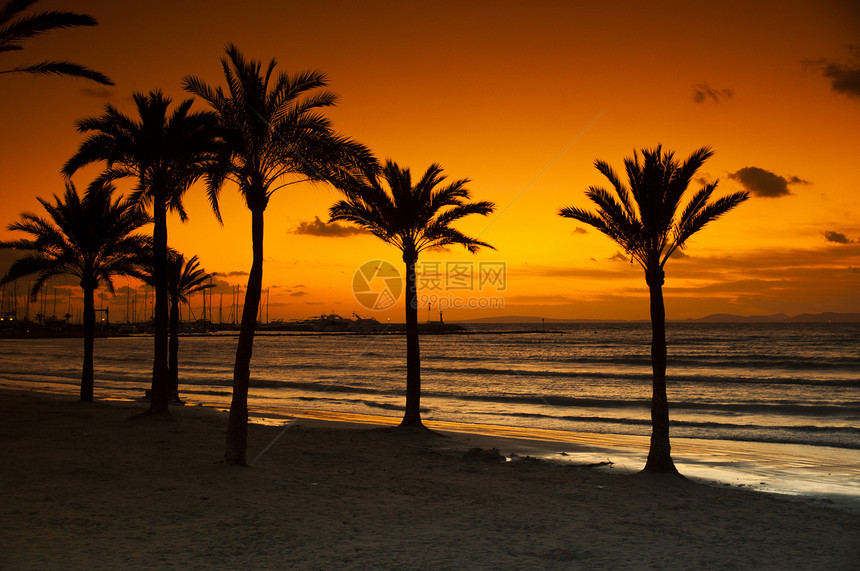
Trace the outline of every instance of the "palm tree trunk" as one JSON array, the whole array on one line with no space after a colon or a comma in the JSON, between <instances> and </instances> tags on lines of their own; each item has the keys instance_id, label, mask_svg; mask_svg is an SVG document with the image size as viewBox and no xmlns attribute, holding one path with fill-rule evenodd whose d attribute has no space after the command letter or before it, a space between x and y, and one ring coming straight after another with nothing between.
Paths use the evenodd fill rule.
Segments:
<instances>
[{"instance_id":1,"label":"palm tree trunk","mask_svg":"<svg viewBox=\"0 0 860 571\"><path fill-rule=\"evenodd\" d=\"M153 201L153 275L155 287L154 348L154 356L150 407L148 413L153 414L168 413L169 392L168 363L168 298L166 269L167 251L167 244L166 201L162 192L154 192Z\"/></svg>"},{"instance_id":2,"label":"palm tree trunk","mask_svg":"<svg viewBox=\"0 0 860 571\"><path fill-rule=\"evenodd\" d=\"M263 268L263 234L264 210L252 210L252 237L253 259L247 287L234 367L233 392L229 416L225 460L230 465L246 465L248 408L247 401L250 376L250 363L252 355L256 321L261 296Z\"/></svg>"},{"instance_id":3,"label":"palm tree trunk","mask_svg":"<svg viewBox=\"0 0 860 571\"><path fill-rule=\"evenodd\" d=\"M652 432L648 458L643 471L647 473L678 473L672 459L669 434L669 414L666 387L666 371L667 353L665 329L665 311L662 290L664 276L662 268L658 268L650 272L646 270L646 280L649 286L652 330L651 358L652 364L652 397L651 410Z\"/></svg>"},{"instance_id":4,"label":"palm tree trunk","mask_svg":"<svg viewBox=\"0 0 860 571\"><path fill-rule=\"evenodd\" d=\"M94 345L95 323L94 294L94 288L90 287L84 287L84 306L83 321L84 343L84 354L80 394L80 401L92 402L94 397Z\"/></svg>"},{"instance_id":5,"label":"palm tree trunk","mask_svg":"<svg viewBox=\"0 0 860 571\"><path fill-rule=\"evenodd\" d=\"M421 381L420 374L420 349L419 344L417 291L415 269L417 258L407 255L403 257L406 264L406 281L405 304L407 355L407 368L406 401L405 412L400 427L423 427L420 414Z\"/></svg>"},{"instance_id":6,"label":"palm tree trunk","mask_svg":"<svg viewBox=\"0 0 860 571\"><path fill-rule=\"evenodd\" d=\"M175 298L171 298L169 333L169 361L168 359L170 398L178 403L180 400L178 390L178 357L179 341L178 337L179 317L179 301Z\"/></svg>"}]
</instances>

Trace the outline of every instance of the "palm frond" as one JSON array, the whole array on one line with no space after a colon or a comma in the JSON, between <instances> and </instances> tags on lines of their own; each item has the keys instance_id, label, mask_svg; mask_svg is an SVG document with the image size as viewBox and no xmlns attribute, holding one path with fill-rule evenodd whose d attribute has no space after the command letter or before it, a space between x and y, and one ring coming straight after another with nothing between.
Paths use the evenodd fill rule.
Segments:
<instances>
[{"instance_id":1,"label":"palm frond","mask_svg":"<svg viewBox=\"0 0 860 571\"><path fill-rule=\"evenodd\" d=\"M750 196L748 192L737 192L723 197L705 206L693 216L684 228L678 230L675 240L675 248L684 248L688 239L711 222L717 219L743 202L747 200Z\"/></svg>"},{"instance_id":2,"label":"palm frond","mask_svg":"<svg viewBox=\"0 0 860 571\"><path fill-rule=\"evenodd\" d=\"M460 179L441 188L437 188L445 179L441 165L431 164L417 182L413 184L410 169L401 167L389 159L378 169L362 169L360 177L341 180L338 187L348 199L339 201L330 208L330 220L350 222L366 229L385 242L393 244L403 252L405 259L416 259L420 252L429 248L459 243L473 253L481 247L493 248L488 243L467 236L449 225L471 214L487 215L493 211L495 205L488 201L469 203L468 179Z\"/></svg>"},{"instance_id":3,"label":"palm frond","mask_svg":"<svg viewBox=\"0 0 860 571\"><path fill-rule=\"evenodd\" d=\"M480 247L484 247L495 250L493 246L487 243L468 236L453 228L442 226L429 226L420 236L416 249L418 253L430 248L437 248L452 245L461 245L466 248L468 252L474 254L478 252Z\"/></svg>"},{"instance_id":4,"label":"palm frond","mask_svg":"<svg viewBox=\"0 0 860 571\"><path fill-rule=\"evenodd\" d=\"M681 215L676 222L675 227L675 231L676 237L675 241L677 244L677 237L686 233L686 229L690 223L702 209L706 206L718 183L712 183L705 186L695 193L688 203Z\"/></svg>"},{"instance_id":5,"label":"palm frond","mask_svg":"<svg viewBox=\"0 0 860 571\"><path fill-rule=\"evenodd\" d=\"M229 179L235 182L250 208L263 210L274 192L299 180L326 182L348 185L349 178L361 178L360 167L371 154L365 147L332 131L328 119L316 110L335 104L337 96L323 89L327 82L325 75L317 71L307 71L292 75L283 72L275 76L276 60L270 60L265 68L260 61L246 58L235 44L227 44L221 64L227 89L211 87L201 80L190 76L183 80L184 88L207 102L217 119L224 149L211 158L205 177L208 195L219 222L218 195L223 184Z\"/></svg>"},{"instance_id":6,"label":"palm frond","mask_svg":"<svg viewBox=\"0 0 860 571\"><path fill-rule=\"evenodd\" d=\"M648 273L662 268L676 249L683 248L687 239L709 223L730 210L748 198L747 193L736 193L709 203L717 184L706 185L692 196L678 217L677 213L684 195L696 172L713 153L711 147L703 147L695 151L681 164L676 160L673 152L664 150L659 144L656 148L634 151L633 156L624 159L627 185L623 183L609 164L603 161L596 161L595 166L611 183L618 197L599 187L588 187L586 194L598 207L596 213L575 207L562 208L559 212L560 216L577 220L593 227L623 247Z\"/></svg>"},{"instance_id":7,"label":"palm frond","mask_svg":"<svg viewBox=\"0 0 860 571\"><path fill-rule=\"evenodd\" d=\"M178 213L183 221L187 216L182 203L183 194L198 180L206 175L224 151L215 115L209 112L191 112L193 99L182 100L171 109L172 99L159 90L155 89L146 94L134 92L133 97L137 110L137 118L125 115L111 105L106 105L102 116L81 119L77 124L79 132L90 134L64 166L63 172L68 178L83 166L104 161L106 168L94 184L101 184L127 177L137 178L137 186L133 196L134 200L146 205L155 193L161 196L170 209Z\"/></svg>"},{"instance_id":8,"label":"palm frond","mask_svg":"<svg viewBox=\"0 0 860 571\"><path fill-rule=\"evenodd\" d=\"M126 272L147 242L145 238L134 233L149 221L147 215L135 206L113 195L115 189L108 185L98 188L90 187L82 200L72 184L67 182L65 194L61 197L54 195L54 202L38 198L48 215L45 219L30 213L22 213L20 220L10 225L10 230L28 233L30 238L0 243L0 247L18 249L31 252L14 263L3 279L9 280L31 275L38 276L31 291L36 294L47 280L58 274L70 274L97 288L100 281L108 285L112 275Z\"/></svg>"},{"instance_id":9,"label":"palm frond","mask_svg":"<svg viewBox=\"0 0 860 571\"><path fill-rule=\"evenodd\" d=\"M94 26L98 23L94 18L86 14L80 14L71 12L49 11L21 17L15 21L9 22L10 16L19 15L26 7L18 10L18 6L13 6L14 14L9 14L8 8L4 8L0 15L0 25L4 25L0 32L0 45L17 44L23 40L33 38L53 30L83 26ZM24 2L8 2L7 4L16 4L20 6Z\"/></svg>"},{"instance_id":10,"label":"palm frond","mask_svg":"<svg viewBox=\"0 0 860 571\"><path fill-rule=\"evenodd\" d=\"M0 5L0 52L19 51L23 49L22 42L42 35L53 30L76 27L97 25L97 21L90 15L63 11L49 11L28 15L21 14L35 4L35 0L10 0ZM113 85L112 81L102 73L72 62L50 60L34 64L18 66L7 70L0 70L0 74L15 73L48 74L84 78L106 85Z\"/></svg>"},{"instance_id":11,"label":"palm frond","mask_svg":"<svg viewBox=\"0 0 860 571\"><path fill-rule=\"evenodd\" d=\"M183 89L199 97L211 105L212 104L219 99L214 89L207 84L201 79L195 76L187 75L183 77L182 82Z\"/></svg>"},{"instance_id":12,"label":"palm frond","mask_svg":"<svg viewBox=\"0 0 860 571\"><path fill-rule=\"evenodd\" d=\"M15 73L25 73L74 77L88 79L104 85L114 85L113 81L103 74L79 64L65 61L45 61L36 64L17 66L7 70L0 70L0 74Z\"/></svg>"},{"instance_id":13,"label":"palm frond","mask_svg":"<svg viewBox=\"0 0 860 571\"><path fill-rule=\"evenodd\" d=\"M37 2L39 0L8 0L0 5L0 26L5 26L16 16Z\"/></svg>"}]
</instances>

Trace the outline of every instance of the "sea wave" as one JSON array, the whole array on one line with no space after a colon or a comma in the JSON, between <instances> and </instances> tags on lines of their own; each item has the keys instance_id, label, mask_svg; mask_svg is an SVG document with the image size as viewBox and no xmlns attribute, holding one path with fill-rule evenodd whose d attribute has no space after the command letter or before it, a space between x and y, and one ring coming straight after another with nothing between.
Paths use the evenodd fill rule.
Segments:
<instances>
[{"instance_id":1,"label":"sea wave","mask_svg":"<svg viewBox=\"0 0 860 571\"><path fill-rule=\"evenodd\" d=\"M740 413L772 415L776 414L806 416L842 416L860 418L860 400L811 404L788 399L733 401L704 400L700 401L682 399L669 402L673 411L687 411L708 412L716 414ZM451 390L425 389L421 394L426 398L450 399L478 403L482 402L508 405L514 407L518 405L548 406L566 408L644 409L650 408L650 397L600 398L533 393L529 394L501 394L489 392L474 393ZM250 379L251 388L283 390L294 390L309 394L308 398L319 398L326 394L342 394L381 395L399 397L403 395L405 386L398 383L387 388L363 385L318 381L285 381L269 379Z\"/></svg>"},{"instance_id":2,"label":"sea wave","mask_svg":"<svg viewBox=\"0 0 860 571\"><path fill-rule=\"evenodd\" d=\"M498 376L597 379L633 380L644 381L650 380L652 375L649 369L640 372L583 370L551 370L519 368L468 367L464 368L426 366L421 369L425 373L432 373L483 376ZM674 380L687 382L716 383L723 385L734 383L741 384L795 385L860 387L860 379L822 379L775 376L771 373L765 376L762 371L748 371L749 376L713 374L705 374L695 369L688 370L674 370L666 372L669 383Z\"/></svg>"}]
</instances>

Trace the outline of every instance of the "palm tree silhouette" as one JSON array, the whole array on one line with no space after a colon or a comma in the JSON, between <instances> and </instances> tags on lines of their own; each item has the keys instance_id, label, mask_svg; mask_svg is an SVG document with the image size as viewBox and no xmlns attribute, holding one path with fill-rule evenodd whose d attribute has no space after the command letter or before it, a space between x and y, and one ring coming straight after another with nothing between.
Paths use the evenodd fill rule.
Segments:
<instances>
[{"instance_id":1,"label":"palm tree silhouette","mask_svg":"<svg viewBox=\"0 0 860 571\"><path fill-rule=\"evenodd\" d=\"M38 0L8 0L0 6L0 52L19 51L23 49L22 42L53 30L81 26L95 26L98 22L89 15L70 12L50 11L27 15L21 14L35 4ZM106 85L113 85L112 81L104 75L79 64L63 61L45 61L35 64L18 66L7 70L0 70L0 74L15 73L49 74L85 78Z\"/></svg>"},{"instance_id":2,"label":"palm tree silhouette","mask_svg":"<svg viewBox=\"0 0 860 571\"><path fill-rule=\"evenodd\" d=\"M345 221L354 223L368 230L377 237L401 250L406 269L406 287L405 304L407 335L407 383L405 412L400 427L423 427L420 414L421 381L420 376L420 355L417 312L418 308L415 267L420 253L429 248L455 244L463 245L470 253L474 253L482 246L495 249L488 244L467 236L449 226L454 222L471 214L489 215L494 209L494 203L486 201L469 203L470 193L465 187L469 179L457 180L441 188L437 188L445 179L440 165L432 164L413 187L411 172L388 159L381 171L382 181L376 173L369 173L366 177L349 179L340 182L339 187L348 197L330 207L330 221Z\"/></svg>"},{"instance_id":3,"label":"palm tree silhouette","mask_svg":"<svg viewBox=\"0 0 860 571\"><path fill-rule=\"evenodd\" d=\"M169 250L166 268L167 287L170 307L169 324L169 343L168 372L170 392L170 397L176 402L180 402L178 387L179 307L180 303L187 303L190 296L195 293L214 287L215 285L204 283L213 276L199 267L199 261L196 255L186 261L183 255L175 251ZM141 265L143 270L135 275L149 286L153 286L155 271L152 256L148 254Z\"/></svg>"},{"instance_id":4,"label":"palm tree silhouette","mask_svg":"<svg viewBox=\"0 0 860 571\"><path fill-rule=\"evenodd\" d=\"M668 406L665 377L667 354L665 334L665 312L662 290L665 275L664 266L674 252L685 247L687 240L706 225L749 198L748 193L738 192L709 202L718 182L705 185L688 200L683 210L679 210L683 197L694 175L713 152L709 146L694 151L683 163L676 160L673 153L658 146L654 150L641 149L641 161L638 153L624 160L628 183L624 184L608 163L597 160L594 165L612 184L614 195L601 187L589 187L585 195L599 207L595 213L574 207L561 208L560 216L574 219L592 226L619 244L644 270L649 291L652 328L651 358L652 362L652 433L648 458L643 471L647 473L677 473L670 451Z\"/></svg>"},{"instance_id":5,"label":"palm tree silhouette","mask_svg":"<svg viewBox=\"0 0 860 571\"><path fill-rule=\"evenodd\" d=\"M226 46L227 57L220 59L228 89L213 88L194 76L184 78L184 87L208 103L218 118L226 144L222 158L213 168L208 177L209 198L219 220L218 197L223 184L229 180L236 184L251 212L253 258L247 286L234 368L233 393L229 418L225 460L228 464L245 465L247 442L247 400L254 335L262 288L264 212L272 195L276 190L304 181L324 181L343 176L358 164L374 164L373 156L364 146L334 133L328 121L319 110L334 105L337 96L324 89L327 83L325 75L316 71L307 71L294 75L283 73L273 76L276 61L272 58L264 70L260 61L246 59L235 45Z\"/></svg>"},{"instance_id":6,"label":"palm tree silhouette","mask_svg":"<svg viewBox=\"0 0 860 571\"><path fill-rule=\"evenodd\" d=\"M20 221L9 224L9 230L27 233L33 238L0 242L0 248L9 248L30 252L14 262L0 284L25 276L38 274L30 293L34 300L49 277L66 274L77 277L84 294L84 355L80 394L81 401L92 401L94 388L93 371L94 330L95 326L94 292L103 283L113 292L112 276L131 275L142 252L150 247L148 237L133 233L149 222L148 215L135 204L119 197L113 198L114 189L110 184L92 185L82 199L71 183L67 183L65 195L61 198L54 195L54 203L38 198L48 215L47 219L28 212L22 213Z\"/></svg>"},{"instance_id":7,"label":"palm tree silhouette","mask_svg":"<svg viewBox=\"0 0 860 571\"><path fill-rule=\"evenodd\" d=\"M167 211L175 211L183 222L188 218L182 204L182 197L192 184L204 175L220 146L214 115L208 112L191 112L192 98L182 101L169 113L171 99L156 89L146 95L133 93L139 119L130 118L108 103L102 116L82 119L76 123L79 133L90 133L63 168L63 173L69 178L80 168L95 162L106 162L106 169L97 180L110 181L126 177L136 178L138 184L130 198L145 205L151 204L153 215L153 258L155 297L154 325L155 329L153 375L149 414L167 413L169 399L168 372L168 298L165 268L167 257Z\"/></svg>"}]
</instances>

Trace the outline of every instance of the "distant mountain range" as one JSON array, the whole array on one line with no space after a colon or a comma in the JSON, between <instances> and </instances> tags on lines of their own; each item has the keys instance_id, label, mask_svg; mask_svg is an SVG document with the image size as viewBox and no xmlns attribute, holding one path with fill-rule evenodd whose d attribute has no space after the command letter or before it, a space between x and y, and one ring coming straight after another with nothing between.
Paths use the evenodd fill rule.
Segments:
<instances>
[{"instance_id":1,"label":"distant mountain range","mask_svg":"<svg viewBox=\"0 0 860 571\"><path fill-rule=\"evenodd\" d=\"M782 313L767 315L746 316L729 314L713 314L705 317L685 320L668 320L672 321L724 323L738 322L753 323L804 323L845 322L860 323L860 313L845 313L826 312L817 314L805 313L792 316ZM646 320L611 320L589 319L567 319L545 318L530 316L500 316L476 319L455 321L458 323L495 323L499 324L508 323L538 324L543 323L619 323L635 321L641 322Z\"/></svg>"}]
</instances>

